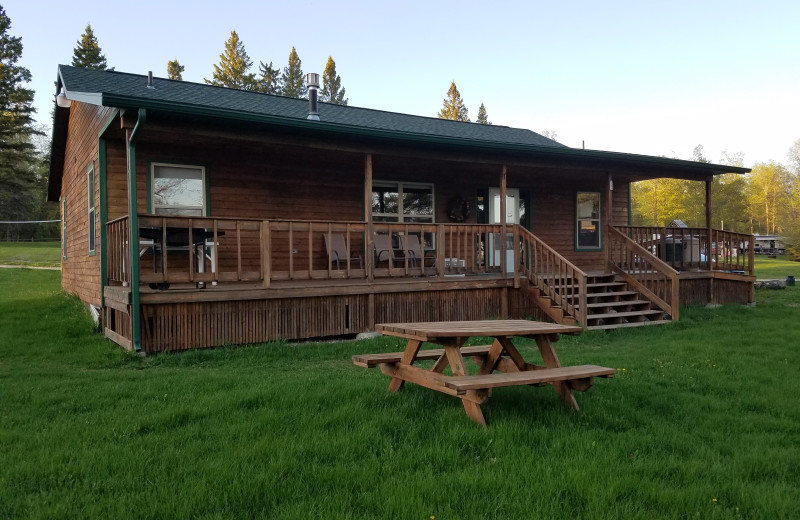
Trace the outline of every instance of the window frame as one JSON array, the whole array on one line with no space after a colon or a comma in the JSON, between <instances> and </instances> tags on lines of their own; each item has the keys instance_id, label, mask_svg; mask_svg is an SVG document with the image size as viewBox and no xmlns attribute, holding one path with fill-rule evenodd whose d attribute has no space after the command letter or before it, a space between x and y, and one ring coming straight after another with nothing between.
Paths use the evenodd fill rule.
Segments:
<instances>
[{"instance_id":1,"label":"window frame","mask_svg":"<svg viewBox=\"0 0 800 520\"><path fill-rule=\"evenodd\" d=\"M396 187L398 196L398 206L397 213L375 213L371 204L369 208L372 216L372 220L375 221L376 217L383 218L389 218L396 217L397 221L382 220L378 222L395 223L404 223L406 218L421 219L430 219L430 222L425 222L413 221L409 224L434 224L436 220L435 187L434 183L408 182L395 181L387 180L373 181L372 189L373 195L376 187L387 188L392 188ZM430 189L432 213L430 215L416 214L405 214L403 203L404 187L408 187Z\"/></svg>"},{"instance_id":2,"label":"window frame","mask_svg":"<svg viewBox=\"0 0 800 520\"><path fill-rule=\"evenodd\" d=\"M159 167L180 168L198 170L201 172L201 189L203 201L200 207L201 211L201 217L205 217L209 215L209 197L207 179L207 169L204 165L184 163L175 163L164 161L154 161L149 163L148 186L148 212L152 214L157 214L166 216L190 217L194 215L184 215L173 213L158 213L158 209L164 208L177 209L197 209L199 206L156 205L154 196L155 176L156 169Z\"/></svg>"},{"instance_id":3,"label":"window frame","mask_svg":"<svg viewBox=\"0 0 800 520\"><path fill-rule=\"evenodd\" d=\"M94 163L92 162L87 169L87 218L88 252L90 256L96 255L96 248L97 238L96 211L95 182L96 177Z\"/></svg>"},{"instance_id":4,"label":"window frame","mask_svg":"<svg viewBox=\"0 0 800 520\"><path fill-rule=\"evenodd\" d=\"M575 192L574 203L575 201L574 221L575 227L574 238L575 242L574 245L575 251L599 251L603 250L603 194L599 191L580 190ZM581 218L579 212L579 197L584 194L597 195L598 205L598 214L597 218ZM582 245L580 242L580 236L581 222L596 222L598 241L597 245Z\"/></svg>"},{"instance_id":5,"label":"window frame","mask_svg":"<svg viewBox=\"0 0 800 520\"><path fill-rule=\"evenodd\" d=\"M62 205L62 259L67 260L67 202L66 197L63 197L61 201Z\"/></svg>"}]
</instances>

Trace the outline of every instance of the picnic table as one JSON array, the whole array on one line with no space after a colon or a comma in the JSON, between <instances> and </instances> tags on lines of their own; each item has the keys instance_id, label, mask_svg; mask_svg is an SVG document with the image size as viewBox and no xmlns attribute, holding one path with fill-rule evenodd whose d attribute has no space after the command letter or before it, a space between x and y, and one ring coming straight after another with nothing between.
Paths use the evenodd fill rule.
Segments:
<instances>
[{"instance_id":1,"label":"picnic table","mask_svg":"<svg viewBox=\"0 0 800 520\"><path fill-rule=\"evenodd\" d=\"M578 327L524 320L487 320L483 321L464 321L378 324L375 329L381 334L408 339L404 352L355 355L353 361L355 365L368 368L378 366L383 373L392 377L388 390L395 392L401 389L406 381L460 398L467 414L471 420L486 427L481 405L490 397L493 388L518 385L553 386L565 404L579 410L572 391L586 391L592 386L594 377L613 377L615 369L591 365L562 367L552 345L562 334L579 334L582 329ZM544 365L529 363L522 356L511 340L516 337L532 338L539 349ZM465 346L466 341L473 336L494 338L491 345ZM470 375L467 370L465 356L473 359L478 366L477 374ZM416 361L434 360L433 366L428 369L413 365ZM442 345L441 349L421 349L424 342ZM444 375L443 371L449 364L453 376Z\"/></svg>"}]
</instances>

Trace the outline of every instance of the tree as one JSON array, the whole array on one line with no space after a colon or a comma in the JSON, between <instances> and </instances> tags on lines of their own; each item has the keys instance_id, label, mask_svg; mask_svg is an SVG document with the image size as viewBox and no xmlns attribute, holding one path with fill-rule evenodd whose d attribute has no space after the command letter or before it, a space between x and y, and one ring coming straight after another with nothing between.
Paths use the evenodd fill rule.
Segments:
<instances>
[{"instance_id":1,"label":"tree","mask_svg":"<svg viewBox=\"0 0 800 520\"><path fill-rule=\"evenodd\" d=\"M552 130L545 130L541 132L541 135L549 139L557 142L557 135L556 131Z\"/></svg>"},{"instance_id":2,"label":"tree","mask_svg":"<svg viewBox=\"0 0 800 520\"><path fill-rule=\"evenodd\" d=\"M488 117L487 112L483 103L481 103L478 113L476 122L482 124L490 125L492 124L489 120L488 122Z\"/></svg>"},{"instance_id":3,"label":"tree","mask_svg":"<svg viewBox=\"0 0 800 520\"><path fill-rule=\"evenodd\" d=\"M247 73L252 64L243 44L234 29L225 44L224 52L220 56L220 63L214 65L214 72L211 80L204 79L205 82L212 85L247 90L255 90L257 82L253 73Z\"/></svg>"},{"instance_id":4,"label":"tree","mask_svg":"<svg viewBox=\"0 0 800 520\"><path fill-rule=\"evenodd\" d=\"M731 173L714 176L711 188L711 199L713 227L736 232L748 232L750 224L746 197L747 181L744 175ZM743 167L743 156L741 152L730 154L725 150L720 164Z\"/></svg>"},{"instance_id":5,"label":"tree","mask_svg":"<svg viewBox=\"0 0 800 520\"><path fill-rule=\"evenodd\" d=\"M454 81L453 81L447 93L447 97L443 100L443 108L438 114L438 118L465 122L469 122L468 114L468 110L464 104L463 101Z\"/></svg>"},{"instance_id":6,"label":"tree","mask_svg":"<svg viewBox=\"0 0 800 520\"><path fill-rule=\"evenodd\" d=\"M301 66L301 61L294 46L293 46L289 56L287 67L283 68L283 73L281 78L282 86L282 95L295 98L305 98L307 94L307 89L303 72Z\"/></svg>"},{"instance_id":7,"label":"tree","mask_svg":"<svg viewBox=\"0 0 800 520\"><path fill-rule=\"evenodd\" d=\"M257 91L269 94L281 94L280 75L280 70L274 67L271 61L266 65L262 60L259 64L259 74L260 76L257 81Z\"/></svg>"},{"instance_id":8,"label":"tree","mask_svg":"<svg viewBox=\"0 0 800 520\"><path fill-rule=\"evenodd\" d=\"M76 67L98 70L107 70L107 61L103 54L90 24L87 24L86 28L73 52L72 65Z\"/></svg>"},{"instance_id":9,"label":"tree","mask_svg":"<svg viewBox=\"0 0 800 520\"><path fill-rule=\"evenodd\" d=\"M323 73L322 84L322 88L320 94L320 100L329 103L340 105L347 105L349 100L345 98L345 89L341 87L341 78L336 72L336 68L335 61L329 56Z\"/></svg>"},{"instance_id":10,"label":"tree","mask_svg":"<svg viewBox=\"0 0 800 520\"><path fill-rule=\"evenodd\" d=\"M786 168L772 160L767 163L759 163L754 166L750 175L748 186L748 203L751 217L754 221L753 230L763 234L774 234L783 230L784 226L780 221L788 204L791 191L791 185L793 178Z\"/></svg>"},{"instance_id":11,"label":"tree","mask_svg":"<svg viewBox=\"0 0 800 520\"><path fill-rule=\"evenodd\" d=\"M33 138L41 133L32 127L32 118L35 111L32 106L34 91L23 86L31 80L30 70L17 64L21 58L23 48L21 38L9 35L11 20L0 5L0 220L30 220L36 218L36 209L43 206L44 193L40 168L42 163L36 153ZM6 239L19 238L10 235L11 229L6 228Z\"/></svg>"},{"instance_id":12,"label":"tree","mask_svg":"<svg viewBox=\"0 0 800 520\"><path fill-rule=\"evenodd\" d=\"M790 163L794 168L795 174L800 175L800 138L794 142L792 146L789 150L788 156Z\"/></svg>"},{"instance_id":13,"label":"tree","mask_svg":"<svg viewBox=\"0 0 800 520\"><path fill-rule=\"evenodd\" d=\"M167 69L168 79L175 80L182 81L182 74L185 70L185 66L180 65L177 59L168 62Z\"/></svg>"}]
</instances>

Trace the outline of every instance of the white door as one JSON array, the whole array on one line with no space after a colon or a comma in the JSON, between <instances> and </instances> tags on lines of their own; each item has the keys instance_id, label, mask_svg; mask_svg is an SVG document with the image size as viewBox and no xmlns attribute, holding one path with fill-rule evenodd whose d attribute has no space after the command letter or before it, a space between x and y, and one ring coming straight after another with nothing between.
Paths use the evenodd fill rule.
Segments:
<instances>
[{"instance_id":1,"label":"white door","mask_svg":"<svg viewBox=\"0 0 800 520\"><path fill-rule=\"evenodd\" d=\"M511 225L519 223L519 189L506 189L506 224ZM499 188L489 188L489 224L501 224L501 200ZM489 255L489 266L494 267L501 267L500 259L501 257L501 242L499 233L493 233L489 235L488 245ZM514 254L513 233L507 233L506 240L506 271L513 274L514 268Z\"/></svg>"}]
</instances>

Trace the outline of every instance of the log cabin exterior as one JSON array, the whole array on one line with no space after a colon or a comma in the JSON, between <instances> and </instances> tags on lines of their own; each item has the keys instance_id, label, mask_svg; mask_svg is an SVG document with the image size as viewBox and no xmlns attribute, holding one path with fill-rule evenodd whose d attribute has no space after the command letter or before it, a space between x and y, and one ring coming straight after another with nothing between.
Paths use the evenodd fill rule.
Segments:
<instances>
[{"instance_id":1,"label":"log cabin exterior","mask_svg":"<svg viewBox=\"0 0 800 520\"><path fill-rule=\"evenodd\" d=\"M680 304L752 302L753 237L706 228L671 229L629 226L629 183L652 178L673 177L706 182L706 222L711 222L709 196L711 176L748 169L637 155L569 148L528 130L450 121L320 103L318 121L308 119L309 101L110 71L96 71L59 66L58 87L62 101L55 110L49 198L62 206L62 288L101 310L104 334L121 345L147 353L272 340L336 336L374 330L375 323L390 322L534 317L591 328L634 326L678 319Z\"/></svg>"}]
</instances>

